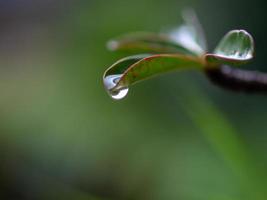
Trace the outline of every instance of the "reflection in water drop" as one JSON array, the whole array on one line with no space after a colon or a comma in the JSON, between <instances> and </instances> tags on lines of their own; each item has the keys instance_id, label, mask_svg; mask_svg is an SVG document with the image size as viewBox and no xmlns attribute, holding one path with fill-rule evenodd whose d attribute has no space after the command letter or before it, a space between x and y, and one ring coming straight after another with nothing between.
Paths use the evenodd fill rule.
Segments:
<instances>
[{"instance_id":1,"label":"reflection in water drop","mask_svg":"<svg viewBox=\"0 0 267 200\"><path fill-rule=\"evenodd\" d=\"M120 90L115 92L111 92L109 93L112 98L116 100L119 100L124 98L127 94L129 89L127 88L123 88L125 89L120 89Z\"/></svg>"},{"instance_id":2,"label":"reflection in water drop","mask_svg":"<svg viewBox=\"0 0 267 200\"><path fill-rule=\"evenodd\" d=\"M116 75L109 75L104 78L104 84L106 89L111 97L116 100L119 100L123 98L127 95L129 89L127 88L123 88L114 90L113 88L115 87L122 75L123 74L120 74Z\"/></svg>"}]
</instances>

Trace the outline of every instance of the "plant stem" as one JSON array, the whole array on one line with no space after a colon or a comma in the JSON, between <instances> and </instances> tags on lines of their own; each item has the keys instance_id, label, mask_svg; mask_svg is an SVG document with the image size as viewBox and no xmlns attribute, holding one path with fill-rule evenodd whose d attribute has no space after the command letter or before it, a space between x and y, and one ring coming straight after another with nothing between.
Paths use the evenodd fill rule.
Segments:
<instances>
[{"instance_id":1,"label":"plant stem","mask_svg":"<svg viewBox=\"0 0 267 200\"><path fill-rule=\"evenodd\" d=\"M209 68L205 69L205 72L210 81L219 86L223 88L235 91L238 91L250 93L263 93L267 94L267 74L265 73L255 71L251 71L240 69L232 68L228 66L222 66L218 68Z\"/></svg>"},{"instance_id":2,"label":"plant stem","mask_svg":"<svg viewBox=\"0 0 267 200\"><path fill-rule=\"evenodd\" d=\"M204 136L211 145L222 157L228 166L238 175L241 184L245 187L245 191L248 192L252 199L262 200L266 199L267 193L261 181L266 179L264 179L260 171L255 167L254 162L253 156L249 153L246 147L238 133L223 115L210 100L203 95L203 92L198 89L195 85L189 85L186 91L182 92L182 96L186 99L183 99L183 105L182 107L186 113L197 127L202 132Z\"/></svg>"}]
</instances>

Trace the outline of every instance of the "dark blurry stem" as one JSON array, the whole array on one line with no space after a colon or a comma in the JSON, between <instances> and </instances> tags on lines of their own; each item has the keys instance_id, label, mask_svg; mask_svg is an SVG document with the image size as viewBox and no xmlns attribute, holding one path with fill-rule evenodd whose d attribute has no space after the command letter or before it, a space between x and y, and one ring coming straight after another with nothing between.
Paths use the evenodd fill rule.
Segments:
<instances>
[{"instance_id":1,"label":"dark blurry stem","mask_svg":"<svg viewBox=\"0 0 267 200\"><path fill-rule=\"evenodd\" d=\"M211 68L207 68L206 67L205 72L210 81L216 85L217 85L223 88L237 92L256 93L262 93L267 94L267 73L263 73L261 72L244 70L242 69L232 68L228 66L220 66L222 67L215 68L215 67Z\"/></svg>"}]
</instances>

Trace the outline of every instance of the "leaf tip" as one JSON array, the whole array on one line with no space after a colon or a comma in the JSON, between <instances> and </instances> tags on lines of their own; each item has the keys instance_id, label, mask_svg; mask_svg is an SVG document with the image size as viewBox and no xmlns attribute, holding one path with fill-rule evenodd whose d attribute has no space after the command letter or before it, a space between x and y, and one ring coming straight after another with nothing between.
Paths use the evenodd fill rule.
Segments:
<instances>
[{"instance_id":1,"label":"leaf tip","mask_svg":"<svg viewBox=\"0 0 267 200\"><path fill-rule=\"evenodd\" d=\"M111 41L108 41L106 45L108 50L113 51L117 50L119 46L119 45L118 41L114 40L109 40Z\"/></svg>"}]
</instances>

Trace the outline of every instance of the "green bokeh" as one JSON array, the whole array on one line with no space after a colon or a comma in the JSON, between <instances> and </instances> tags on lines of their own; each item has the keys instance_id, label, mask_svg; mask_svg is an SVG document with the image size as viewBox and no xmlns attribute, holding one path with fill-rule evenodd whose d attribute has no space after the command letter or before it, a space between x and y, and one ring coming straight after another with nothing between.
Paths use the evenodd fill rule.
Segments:
<instances>
[{"instance_id":1,"label":"green bokeh","mask_svg":"<svg viewBox=\"0 0 267 200\"><path fill-rule=\"evenodd\" d=\"M247 68L266 71L265 62L266 49L264 37L267 30L264 20L267 16L265 3L258 0L252 2L248 1L213 0L167 1L116 0L70 1L49 3L43 12L23 13L24 7L20 7L5 15L14 15L13 19L2 17L0 21L2 25L0 51L0 87L1 91L0 106L0 140L0 199L97 199L192 200L228 200L265 199L267 151L266 96L239 94L222 90L210 84L203 74L191 72L173 73L138 84L131 89L127 98L121 101L113 101L106 93L102 84L102 74L107 67L123 55L111 53L106 48L106 41L122 33L141 30L156 31L176 26L181 22L180 11L186 7L193 7L197 12L208 36L210 51L216 45L221 36L230 30L240 28L248 30L255 38L257 57ZM34 1L32 10L43 1Z\"/></svg>"}]
</instances>

